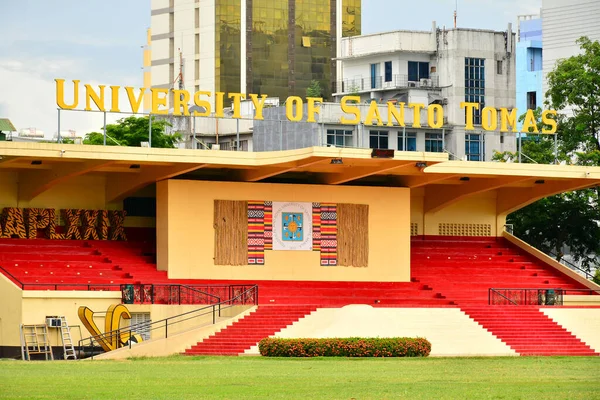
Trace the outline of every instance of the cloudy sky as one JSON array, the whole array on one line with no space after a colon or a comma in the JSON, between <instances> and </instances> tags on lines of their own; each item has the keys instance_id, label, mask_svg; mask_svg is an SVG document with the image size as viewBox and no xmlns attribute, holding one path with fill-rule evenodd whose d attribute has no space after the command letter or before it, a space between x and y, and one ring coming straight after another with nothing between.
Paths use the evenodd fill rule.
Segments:
<instances>
[{"instance_id":1,"label":"cloudy sky","mask_svg":"<svg viewBox=\"0 0 600 400\"><path fill-rule=\"evenodd\" d=\"M47 137L52 137L57 129L57 114L55 100L55 78L78 79L85 83L141 87L142 83L142 48L150 21L150 0L21 0L17 1L1 1L0 12L2 19L0 26L0 117L8 117L18 129L33 127L44 131ZM455 0L363 0L363 34L402 29L429 30L434 19L439 26L452 26ZM538 13L542 0L458 0L458 27L505 30L509 22L516 26L517 15ZM79 135L102 127L102 115L98 113L69 112L61 113L61 130L74 129ZM118 119L117 115L108 117L110 122Z\"/></svg>"}]
</instances>

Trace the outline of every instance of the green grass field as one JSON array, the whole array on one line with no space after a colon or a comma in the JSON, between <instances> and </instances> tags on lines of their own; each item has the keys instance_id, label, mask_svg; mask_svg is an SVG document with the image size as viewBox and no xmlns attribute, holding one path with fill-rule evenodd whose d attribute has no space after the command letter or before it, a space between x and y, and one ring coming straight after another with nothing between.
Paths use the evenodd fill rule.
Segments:
<instances>
[{"instance_id":1,"label":"green grass field","mask_svg":"<svg viewBox=\"0 0 600 400\"><path fill-rule=\"evenodd\" d=\"M292 359L252 357L177 357L117 361L66 361L44 362L0 361L0 399L202 399L206 398L225 399L418 399L600 399L600 358L556 357L450 358L353 359L339 358Z\"/></svg>"}]
</instances>

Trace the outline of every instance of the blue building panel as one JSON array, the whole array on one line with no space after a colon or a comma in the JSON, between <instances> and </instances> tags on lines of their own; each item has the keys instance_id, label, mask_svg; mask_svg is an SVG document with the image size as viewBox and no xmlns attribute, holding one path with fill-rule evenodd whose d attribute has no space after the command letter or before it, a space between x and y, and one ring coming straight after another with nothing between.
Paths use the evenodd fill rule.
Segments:
<instances>
[{"instance_id":1,"label":"blue building panel","mask_svg":"<svg viewBox=\"0 0 600 400\"><path fill-rule=\"evenodd\" d=\"M520 30L520 40L516 48L516 106L520 115L525 113L528 108L532 108L543 107L543 103L542 80L543 76L542 69L542 20L540 19L521 21ZM519 130L522 126L522 123L518 123Z\"/></svg>"}]
</instances>

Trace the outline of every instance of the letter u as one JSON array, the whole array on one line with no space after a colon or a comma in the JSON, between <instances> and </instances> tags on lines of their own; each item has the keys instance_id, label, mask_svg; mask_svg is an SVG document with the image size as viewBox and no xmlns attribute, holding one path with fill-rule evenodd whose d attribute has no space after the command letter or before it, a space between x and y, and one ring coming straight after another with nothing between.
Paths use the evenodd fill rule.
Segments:
<instances>
[{"instance_id":1,"label":"letter u","mask_svg":"<svg viewBox=\"0 0 600 400\"><path fill-rule=\"evenodd\" d=\"M64 97L64 87L65 79L55 79L56 83L56 100L57 104L60 109L74 109L77 107L79 98L79 80L73 80L74 87L74 91L73 104L69 105L65 104Z\"/></svg>"}]
</instances>

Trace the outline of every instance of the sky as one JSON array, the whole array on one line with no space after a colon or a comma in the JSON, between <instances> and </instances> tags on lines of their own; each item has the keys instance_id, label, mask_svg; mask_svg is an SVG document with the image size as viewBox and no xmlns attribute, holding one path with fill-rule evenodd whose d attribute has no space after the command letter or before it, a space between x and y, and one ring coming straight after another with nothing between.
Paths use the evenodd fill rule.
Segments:
<instances>
[{"instance_id":1,"label":"sky","mask_svg":"<svg viewBox=\"0 0 600 400\"><path fill-rule=\"evenodd\" d=\"M58 130L54 79L63 78L68 82L78 78L82 83L142 87L142 47L146 39L146 29L150 27L150 0L21 0L17 1L2 1L0 5L2 20L0 27L0 118L9 118L18 129L35 128L44 131L46 137L51 138ZM433 20L440 26L452 27L456 0L362 0L362 33L367 34L401 29L416 30L430 30ZM500 30L506 30L509 21L516 28L517 15L538 13L543 0L458 0L458 27ZM80 135L101 129L104 120L101 113L61 111L61 130L75 130ZM106 121L113 122L122 116L109 114Z\"/></svg>"}]
</instances>

